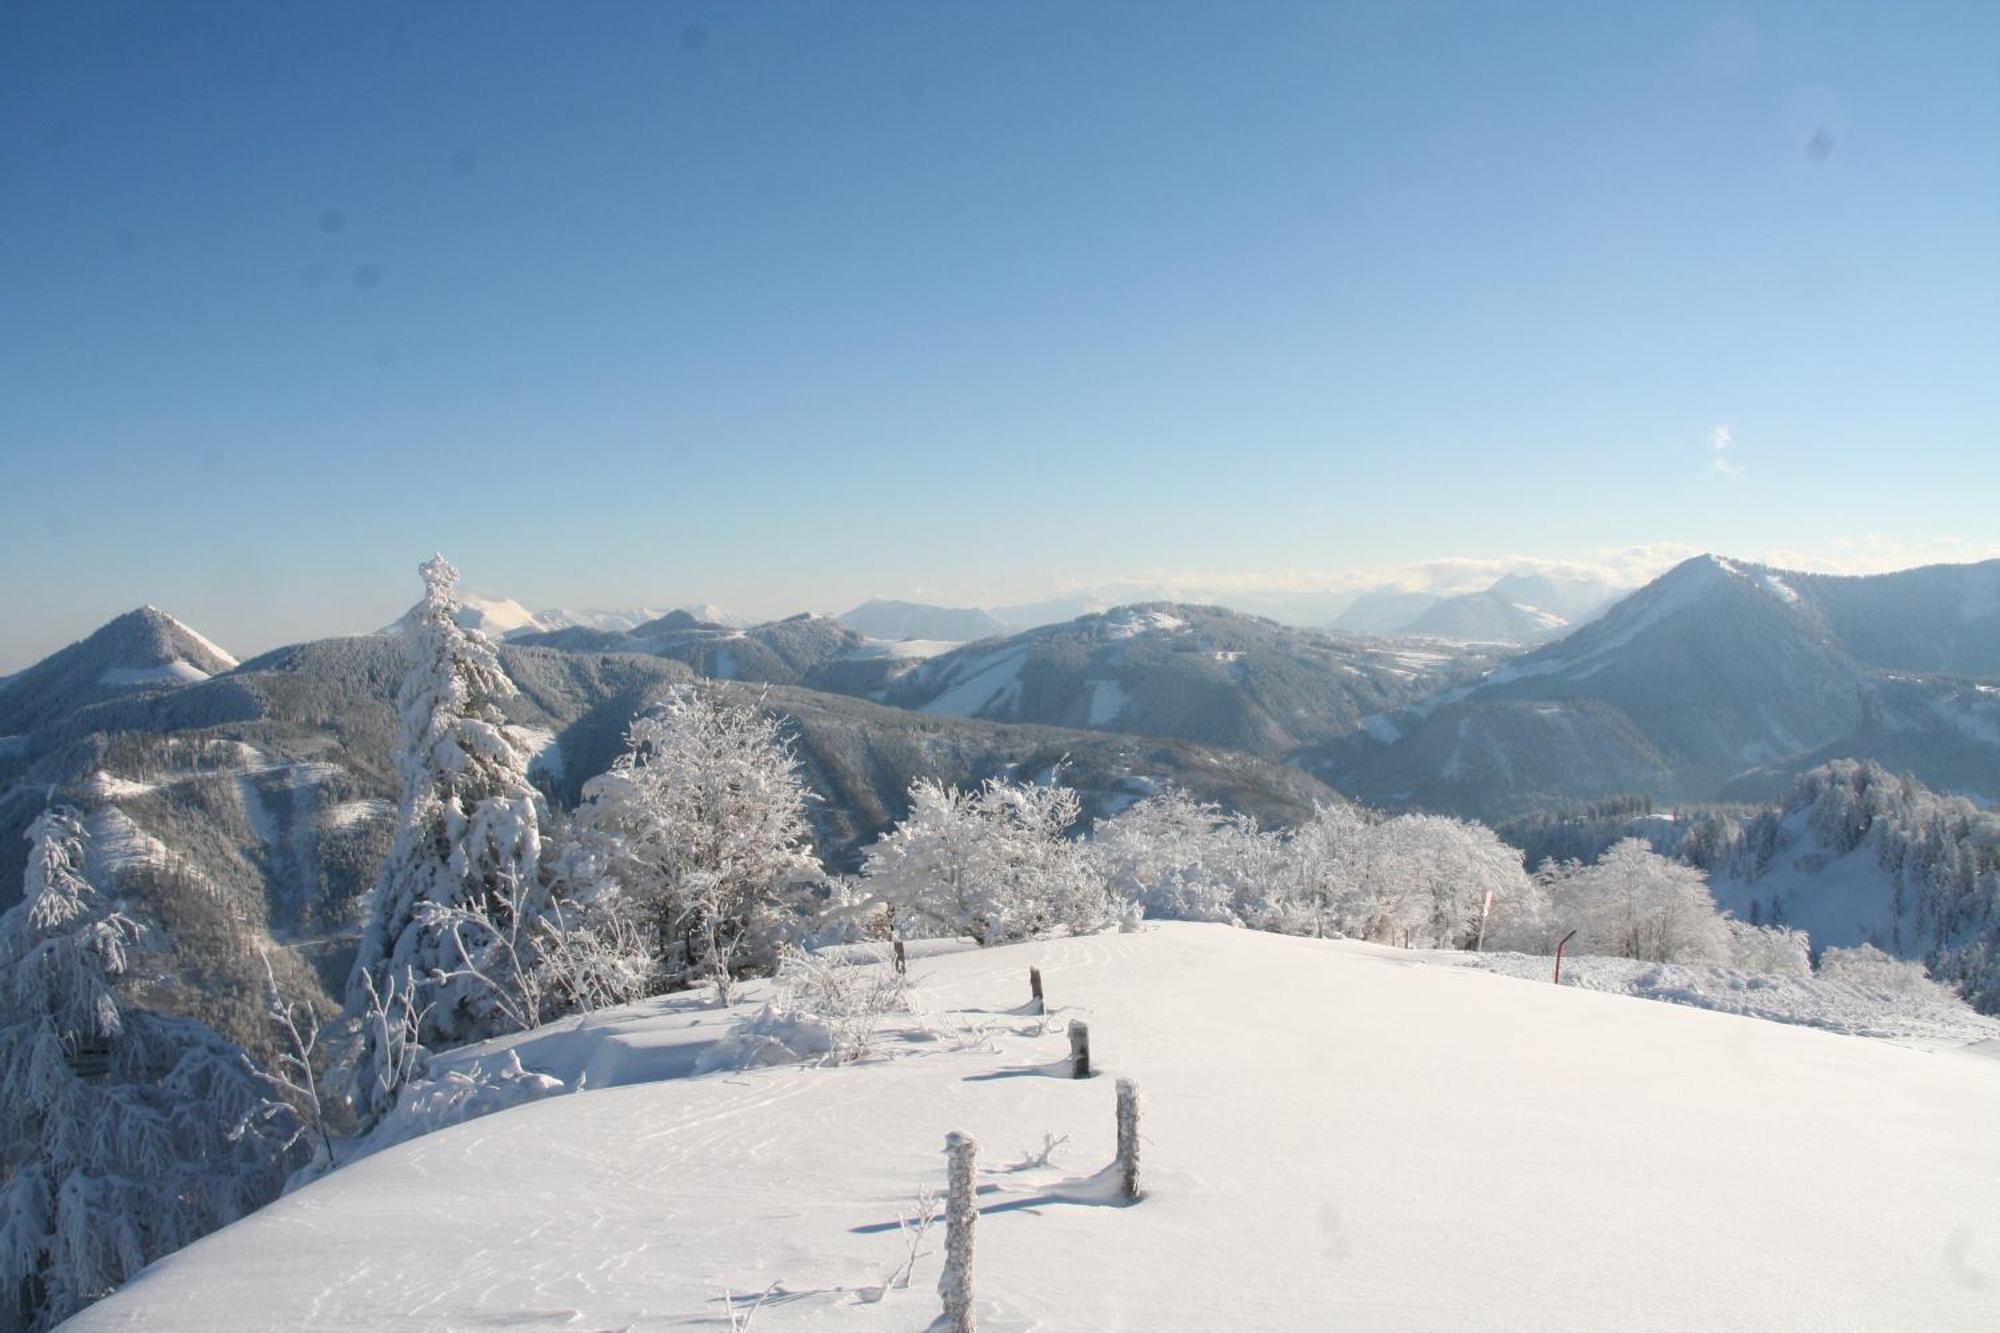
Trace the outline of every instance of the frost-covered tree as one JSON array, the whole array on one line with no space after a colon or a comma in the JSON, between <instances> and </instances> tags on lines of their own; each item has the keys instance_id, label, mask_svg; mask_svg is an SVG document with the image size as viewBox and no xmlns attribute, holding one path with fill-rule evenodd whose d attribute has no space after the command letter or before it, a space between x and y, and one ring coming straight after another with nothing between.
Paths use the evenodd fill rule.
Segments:
<instances>
[{"instance_id":1,"label":"frost-covered tree","mask_svg":"<svg viewBox=\"0 0 2000 1333\"><path fill-rule=\"evenodd\" d=\"M1088 848L1111 895L1142 904L1147 916L1166 919L1239 923L1268 857L1257 855L1259 835L1254 819L1226 812L1213 803L1200 803L1179 789L1171 788L1142 798L1115 815L1096 821Z\"/></svg>"},{"instance_id":2,"label":"frost-covered tree","mask_svg":"<svg viewBox=\"0 0 2000 1333\"><path fill-rule=\"evenodd\" d=\"M275 1197L300 1147L302 1121L242 1050L195 1021L125 1007L115 991L139 932L137 925L105 904L85 877L84 830L74 811L54 808L34 822L22 901L0 918L0 1328L43 1329L111 1291L148 1263Z\"/></svg>"},{"instance_id":3,"label":"frost-covered tree","mask_svg":"<svg viewBox=\"0 0 2000 1333\"><path fill-rule=\"evenodd\" d=\"M717 688L681 688L654 712L635 719L628 732L628 747L607 772L587 782L563 859L562 878L577 901L600 913L631 912L653 938L661 977L669 985L713 982L725 1000L735 976L747 967L767 968L775 963L779 946L802 922L812 887L824 878L808 819L810 795L780 722L756 703L732 702Z\"/></svg>"},{"instance_id":4,"label":"frost-covered tree","mask_svg":"<svg viewBox=\"0 0 2000 1333\"><path fill-rule=\"evenodd\" d=\"M1725 963L1731 959L1731 937L1724 918L1717 911L1703 871L1658 855L1643 839L1629 838L1611 847L1594 865L1565 864L1546 877L1556 916L1565 927L1578 930L1577 952L1622 956L1656 962Z\"/></svg>"},{"instance_id":5,"label":"frost-covered tree","mask_svg":"<svg viewBox=\"0 0 2000 1333\"><path fill-rule=\"evenodd\" d=\"M399 693L400 732L397 767L402 793L394 842L373 894L372 910L348 988L348 1007L357 1014L366 1008L370 991L385 995L406 975L415 977L425 1044L449 1044L492 1035L510 1024L490 989L464 974L452 911L471 907L507 915L543 906L542 831L547 815L543 800L527 778L528 757L509 735L498 704L516 693L489 642L479 632L458 625L455 569L439 556L421 565L425 598L403 621L408 672ZM372 1080L383 1053L365 1041L357 1073L364 1084Z\"/></svg>"},{"instance_id":6,"label":"frost-covered tree","mask_svg":"<svg viewBox=\"0 0 2000 1333\"><path fill-rule=\"evenodd\" d=\"M1313 817L1293 831L1285 846L1285 884L1292 911L1287 932L1321 937L1354 933L1356 906L1369 891L1379 835L1365 814L1352 805L1317 805Z\"/></svg>"},{"instance_id":7,"label":"frost-covered tree","mask_svg":"<svg viewBox=\"0 0 2000 1333\"><path fill-rule=\"evenodd\" d=\"M862 872L872 888L895 910L899 926L912 933L966 934L984 946L1047 935L1060 928L1079 933L1103 929L1113 918L1103 875L1083 846L1067 835L1081 811L1077 792L1058 783L1020 784L991 780L969 792L920 778L910 788L910 814L868 849Z\"/></svg>"},{"instance_id":8,"label":"frost-covered tree","mask_svg":"<svg viewBox=\"0 0 2000 1333\"><path fill-rule=\"evenodd\" d=\"M1731 965L1743 970L1767 975L1803 977L1811 975L1810 940L1805 932L1774 925L1762 925L1726 918L1725 925L1729 933Z\"/></svg>"}]
</instances>

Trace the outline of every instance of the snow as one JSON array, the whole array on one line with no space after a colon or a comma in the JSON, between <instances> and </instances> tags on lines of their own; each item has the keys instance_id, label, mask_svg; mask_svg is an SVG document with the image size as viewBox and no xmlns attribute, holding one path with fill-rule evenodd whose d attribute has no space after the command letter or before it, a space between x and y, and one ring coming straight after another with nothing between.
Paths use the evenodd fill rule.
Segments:
<instances>
[{"instance_id":1,"label":"snow","mask_svg":"<svg viewBox=\"0 0 2000 1333\"><path fill-rule=\"evenodd\" d=\"M874 658L921 659L939 656L963 646L963 642L925 639L908 639L896 640L868 638L851 655L857 658Z\"/></svg>"},{"instance_id":2,"label":"snow","mask_svg":"<svg viewBox=\"0 0 2000 1333\"><path fill-rule=\"evenodd\" d=\"M111 774L103 770L96 770L85 779L83 786L86 792L93 797L102 800L109 800L146 795L158 789L159 783L128 780Z\"/></svg>"},{"instance_id":3,"label":"snow","mask_svg":"<svg viewBox=\"0 0 2000 1333\"><path fill-rule=\"evenodd\" d=\"M166 845L143 830L117 806L103 806L86 816L88 858L87 877L96 883L111 882L127 868L168 864L172 859Z\"/></svg>"},{"instance_id":4,"label":"snow","mask_svg":"<svg viewBox=\"0 0 2000 1333\"><path fill-rule=\"evenodd\" d=\"M1090 728L1102 728L1112 726L1133 698L1119 681L1111 679L1087 681L1090 691L1086 724Z\"/></svg>"},{"instance_id":5,"label":"snow","mask_svg":"<svg viewBox=\"0 0 2000 1333\"><path fill-rule=\"evenodd\" d=\"M933 1231L906 1290L879 1291L905 1253L895 1225L920 1185L940 1186L945 1132L966 1130L980 1143L976 1293L982 1329L1171 1329L1230 1310L1217 1326L1246 1329L1988 1329L2000 1322L2000 1234L1992 1225L1991 1181L2000 1177L2000 1071L1985 1054L1929 1051L1571 987L1542 986L1373 946L1172 923L1156 929L932 957L913 969L930 1004L967 1028L968 1040L896 1043L889 1058L836 1067L785 1066L610 1087L546 1098L392 1147L316 1182L158 1264L69 1326L75 1330L546 1327L657 1329L729 1325L720 1295L774 1291L755 1317L757 1332L924 1329L934 1317L944 1238ZM1099 1173L1113 1157L1113 1076L1134 1077L1144 1098L1142 1202L1110 1206ZM720 1027L715 1018L667 1007L575 1025L694 1046ZM1068 1018L1088 1019L1099 1078L1054 1076ZM1028 965L1040 966L1056 1016L1050 1024L1022 1012ZM1048 1167L1029 1163L1045 1133L1070 1136ZM506 1045L531 1073L542 1056L532 1036Z\"/></svg>"},{"instance_id":6,"label":"snow","mask_svg":"<svg viewBox=\"0 0 2000 1333\"><path fill-rule=\"evenodd\" d=\"M1006 702L1019 691L1021 671L1027 661L1028 649L1024 644L990 653L974 656L960 668L958 682L922 706L918 711L935 715L974 717Z\"/></svg>"},{"instance_id":7,"label":"snow","mask_svg":"<svg viewBox=\"0 0 2000 1333\"><path fill-rule=\"evenodd\" d=\"M266 847L274 847L280 839L278 822L266 805L253 780L249 776L239 775L235 780L240 802L247 821L258 841Z\"/></svg>"},{"instance_id":8,"label":"snow","mask_svg":"<svg viewBox=\"0 0 2000 1333\"><path fill-rule=\"evenodd\" d=\"M165 664L148 667L125 667L107 668L100 676L100 684L112 687L128 687L159 684L188 684L210 679L209 674L185 660L177 658Z\"/></svg>"},{"instance_id":9,"label":"snow","mask_svg":"<svg viewBox=\"0 0 2000 1333\"><path fill-rule=\"evenodd\" d=\"M346 830L372 820L393 817L395 810L393 804L383 799L369 798L344 802L328 807L323 816L324 826L332 830Z\"/></svg>"},{"instance_id":10,"label":"snow","mask_svg":"<svg viewBox=\"0 0 2000 1333\"><path fill-rule=\"evenodd\" d=\"M1487 675L1486 681L1493 684L1575 668L1595 658L1601 658L1626 645L1661 622L1701 601L1712 582L1700 565L1690 562L1693 566L1652 584L1652 595L1640 605L1640 594L1625 601L1599 622L1608 632L1593 639L1582 653L1572 658L1555 652L1519 667L1507 666ZM1725 559L1708 556L1708 566L1735 577L1744 577L1740 568Z\"/></svg>"},{"instance_id":11,"label":"snow","mask_svg":"<svg viewBox=\"0 0 2000 1333\"><path fill-rule=\"evenodd\" d=\"M169 622L179 634L190 640L197 646L230 669L235 668L241 664L236 657L177 618L149 605L146 609L154 612Z\"/></svg>"},{"instance_id":12,"label":"snow","mask_svg":"<svg viewBox=\"0 0 2000 1333\"><path fill-rule=\"evenodd\" d=\"M1765 587L1785 603L1796 605L1800 600L1800 595L1777 574L1773 573L1764 575L1762 581Z\"/></svg>"},{"instance_id":13,"label":"snow","mask_svg":"<svg viewBox=\"0 0 2000 1333\"><path fill-rule=\"evenodd\" d=\"M1564 959L1562 984L1858 1036L1879 1038L1923 1050L1950 1051L2000 1039L2000 1019L1983 1016L1961 1003L1935 1004L1913 996L1860 990L1854 986L1813 977L1773 976L1722 966L1653 963L1624 958L1582 957ZM1455 956L1474 967L1539 983L1552 980L1551 958L1497 953Z\"/></svg>"},{"instance_id":14,"label":"snow","mask_svg":"<svg viewBox=\"0 0 2000 1333\"><path fill-rule=\"evenodd\" d=\"M529 756L528 771L532 773L544 773L559 779L564 773L564 753L556 733L550 729L510 723L506 728L509 737L520 751Z\"/></svg>"},{"instance_id":15,"label":"snow","mask_svg":"<svg viewBox=\"0 0 2000 1333\"><path fill-rule=\"evenodd\" d=\"M1387 715L1376 712L1361 719L1360 726L1374 740L1385 745L1392 745L1401 739L1402 732Z\"/></svg>"},{"instance_id":16,"label":"snow","mask_svg":"<svg viewBox=\"0 0 2000 1333\"><path fill-rule=\"evenodd\" d=\"M538 631L545 628L532 611L514 599L506 598L493 599L461 594L455 618L462 627L479 630L490 638L498 639L514 633Z\"/></svg>"},{"instance_id":17,"label":"snow","mask_svg":"<svg viewBox=\"0 0 2000 1333\"><path fill-rule=\"evenodd\" d=\"M1953 700L1933 695L1928 701L1931 711L1944 722L1972 740L1991 745L2000 746L2000 720L1985 714L1976 700L1969 700L1975 707L1967 708ZM1990 688L1980 687L1978 693L1991 693Z\"/></svg>"},{"instance_id":18,"label":"snow","mask_svg":"<svg viewBox=\"0 0 2000 1333\"><path fill-rule=\"evenodd\" d=\"M1104 638L1129 638L1148 633L1171 633L1187 628L1187 621L1166 611L1125 608L1107 615L1103 628Z\"/></svg>"}]
</instances>

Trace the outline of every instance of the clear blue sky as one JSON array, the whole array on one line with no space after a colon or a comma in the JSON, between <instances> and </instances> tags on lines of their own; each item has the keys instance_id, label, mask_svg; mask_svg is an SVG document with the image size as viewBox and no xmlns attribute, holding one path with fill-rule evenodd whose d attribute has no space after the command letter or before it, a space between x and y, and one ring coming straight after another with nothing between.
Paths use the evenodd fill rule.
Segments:
<instances>
[{"instance_id":1,"label":"clear blue sky","mask_svg":"<svg viewBox=\"0 0 2000 1333\"><path fill-rule=\"evenodd\" d=\"M839 608L872 593L1000 602L1143 570L1309 570L1670 541L1750 555L1878 534L1916 550L2000 531L2000 4L712 4L16 4L0 7L0 458L10 502L0 533L0 671L11 670L136 603L157 602L239 651L379 623L415 597L417 560L442 548L476 587L545 606L708 599L760 613Z\"/></svg>"}]
</instances>

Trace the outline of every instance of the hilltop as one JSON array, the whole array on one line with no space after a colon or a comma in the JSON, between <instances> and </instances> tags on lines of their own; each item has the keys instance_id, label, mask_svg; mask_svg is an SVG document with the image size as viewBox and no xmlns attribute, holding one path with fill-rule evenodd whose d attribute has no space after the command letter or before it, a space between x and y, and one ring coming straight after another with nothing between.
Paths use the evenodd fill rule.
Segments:
<instances>
[{"instance_id":1,"label":"hilltop","mask_svg":"<svg viewBox=\"0 0 2000 1333\"><path fill-rule=\"evenodd\" d=\"M976 1284L982 1329L1187 1327L1192 1311L1247 1329L1396 1329L1985 1328L2000 1314L1989 1182L2000 1174L2000 1069L1979 1053L1931 1051L1472 971L1373 946L1172 924L1143 931L917 959L913 965L939 1041L894 1038L864 1064L690 1073L725 1023L670 998L465 1053L549 1070L573 1086L588 1061L588 1086L380 1151L167 1258L70 1328L235 1331L287 1327L728 1327L725 1292L764 1329L923 1329L934 1317L942 1236L930 1234L907 1288L873 1299L906 1255L896 1227L919 1186L940 1184L943 1134L968 1130L982 1146ZM1142 1201L1114 1207L1096 1174L1112 1157L1112 1076L1134 1077L1143 1093ZM1087 1019L1100 1077L1080 1082L1052 1075L1067 1019ZM1056 1022L1020 1015L1029 964L1046 977ZM1047 1166L1032 1162L1046 1135L1067 1136Z\"/></svg>"}]
</instances>

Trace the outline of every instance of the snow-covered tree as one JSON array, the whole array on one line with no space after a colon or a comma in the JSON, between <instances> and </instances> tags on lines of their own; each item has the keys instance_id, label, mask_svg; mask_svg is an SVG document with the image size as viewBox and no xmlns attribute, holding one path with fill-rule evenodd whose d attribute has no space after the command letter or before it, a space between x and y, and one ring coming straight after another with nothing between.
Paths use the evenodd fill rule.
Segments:
<instances>
[{"instance_id":1,"label":"snow-covered tree","mask_svg":"<svg viewBox=\"0 0 2000 1333\"><path fill-rule=\"evenodd\" d=\"M1175 787L1142 798L1116 814L1096 821L1088 847L1112 895L1142 904L1148 917L1196 921L1240 922L1239 901L1249 887L1247 844L1258 836L1254 820L1225 812L1214 803L1201 803Z\"/></svg>"},{"instance_id":2,"label":"snow-covered tree","mask_svg":"<svg viewBox=\"0 0 2000 1333\"><path fill-rule=\"evenodd\" d=\"M1578 930L1577 952L1630 957L1654 962L1727 963L1731 956L1731 938L1724 918L1717 911L1703 871L1656 854L1644 839L1629 838L1613 846L1592 865L1565 864L1547 878L1556 916L1565 927Z\"/></svg>"},{"instance_id":3,"label":"snow-covered tree","mask_svg":"<svg viewBox=\"0 0 2000 1333\"><path fill-rule=\"evenodd\" d=\"M447 1044L489 1036L508 1027L508 1018L488 987L465 975L449 913L469 906L500 913L537 912L543 906L542 831L547 815L543 800L527 778L528 757L509 735L498 704L516 693L488 640L457 622L456 570L440 556L421 565L425 598L405 619L403 632L409 669L398 696L401 724L397 766L402 789L395 839L373 894L371 914L348 986L348 1007L358 1014L366 1007L371 984L376 995L387 994L406 974L415 978L425 1044ZM382 1055L374 1042L364 1042L357 1073L363 1083L372 1082Z\"/></svg>"},{"instance_id":4,"label":"snow-covered tree","mask_svg":"<svg viewBox=\"0 0 2000 1333\"><path fill-rule=\"evenodd\" d=\"M1318 805L1312 818L1294 830L1285 845L1285 886L1293 917L1286 925L1287 932L1320 937L1354 933L1356 906L1368 891L1378 834L1365 813L1347 804Z\"/></svg>"},{"instance_id":5,"label":"snow-covered tree","mask_svg":"<svg viewBox=\"0 0 2000 1333\"><path fill-rule=\"evenodd\" d=\"M0 924L0 1226L0 1328L43 1329L112 1290L148 1263L275 1197L300 1148L302 1121L242 1050L195 1021L125 1007L114 989L140 931L136 924L106 905L85 877L84 830L74 811L54 808L34 822L23 897Z\"/></svg>"},{"instance_id":6,"label":"snow-covered tree","mask_svg":"<svg viewBox=\"0 0 2000 1333\"><path fill-rule=\"evenodd\" d=\"M562 879L575 900L598 912L628 912L647 925L666 984L714 983L725 1000L734 977L745 968L773 966L779 946L803 921L810 889L824 878L808 820L810 794L780 722L755 702L731 702L718 688L679 688L658 710L635 719L628 732L628 747L607 772L587 782L563 859Z\"/></svg>"},{"instance_id":7,"label":"snow-covered tree","mask_svg":"<svg viewBox=\"0 0 2000 1333\"><path fill-rule=\"evenodd\" d=\"M1725 924L1730 940L1730 963L1739 969L1767 975L1803 977L1812 975L1809 938L1805 932L1780 926L1758 925L1727 918Z\"/></svg>"},{"instance_id":8,"label":"snow-covered tree","mask_svg":"<svg viewBox=\"0 0 2000 1333\"><path fill-rule=\"evenodd\" d=\"M910 933L967 934L984 946L1046 935L1062 927L1079 933L1102 929L1113 920L1103 875L1082 846L1067 835L1081 811L1077 792L1058 783L1019 784L990 780L969 793L921 778L910 787L910 814L868 849L862 871L870 885L895 911L899 927Z\"/></svg>"}]
</instances>

